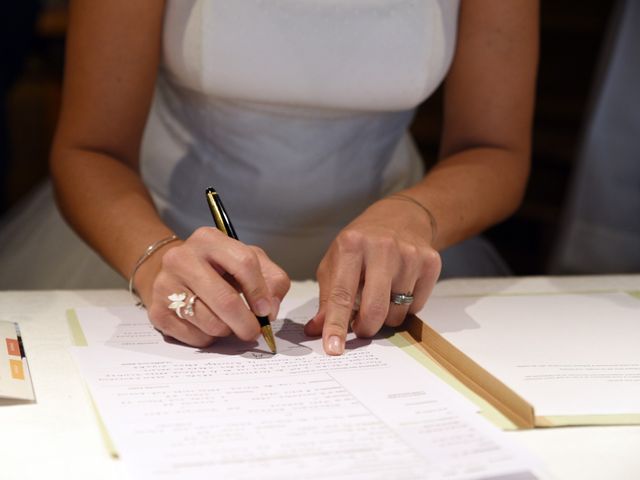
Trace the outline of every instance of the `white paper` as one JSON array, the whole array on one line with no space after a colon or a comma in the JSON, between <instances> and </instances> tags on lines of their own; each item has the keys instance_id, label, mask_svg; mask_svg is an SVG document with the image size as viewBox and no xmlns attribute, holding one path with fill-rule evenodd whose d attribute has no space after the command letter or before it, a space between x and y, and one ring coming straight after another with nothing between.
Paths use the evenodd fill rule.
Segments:
<instances>
[{"instance_id":1,"label":"white paper","mask_svg":"<svg viewBox=\"0 0 640 480\"><path fill-rule=\"evenodd\" d=\"M433 297L418 316L459 349L533 405L537 415L544 415L640 414L640 300L624 293L593 294L461 297Z\"/></svg>"},{"instance_id":2,"label":"white paper","mask_svg":"<svg viewBox=\"0 0 640 480\"><path fill-rule=\"evenodd\" d=\"M284 318L274 324L279 353L273 357L261 340L254 345L227 339L204 351L166 342L148 324L144 312L128 307L112 309L78 309L77 314L90 347L75 347L74 354L118 450L136 478L207 478L262 479L303 478L362 479L468 478L535 479L533 462L506 443L504 435L481 418L449 387L384 338L361 340L349 336L346 355L335 357L323 355L320 340L309 339L302 334L302 325L315 311L315 301L300 297L283 301Z\"/></svg>"}]
</instances>

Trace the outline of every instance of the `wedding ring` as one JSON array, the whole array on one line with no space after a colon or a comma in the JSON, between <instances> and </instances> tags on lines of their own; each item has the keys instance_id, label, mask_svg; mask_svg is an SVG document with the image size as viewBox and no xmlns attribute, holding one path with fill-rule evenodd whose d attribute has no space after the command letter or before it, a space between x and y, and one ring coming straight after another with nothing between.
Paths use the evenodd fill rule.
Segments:
<instances>
[{"instance_id":1,"label":"wedding ring","mask_svg":"<svg viewBox=\"0 0 640 480\"><path fill-rule=\"evenodd\" d=\"M167 297L171 302L168 306L169 309L175 312L176 315L181 319L185 319L185 315L191 317L194 315L194 305L197 298L197 295L192 295L187 298L188 294L185 292L181 292L177 293L173 293Z\"/></svg>"},{"instance_id":2,"label":"wedding ring","mask_svg":"<svg viewBox=\"0 0 640 480\"><path fill-rule=\"evenodd\" d=\"M414 296L410 293L393 293L392 292L390 301L394 304L399 305L410 305L414 300Z\"/></svg>"}]
</instances>

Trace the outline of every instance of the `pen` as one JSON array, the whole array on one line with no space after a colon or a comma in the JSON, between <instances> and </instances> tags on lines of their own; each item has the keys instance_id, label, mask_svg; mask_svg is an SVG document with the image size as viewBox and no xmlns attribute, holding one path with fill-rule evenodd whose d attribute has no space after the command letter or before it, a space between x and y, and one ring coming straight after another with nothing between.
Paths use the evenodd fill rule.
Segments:
<instances>
[{"instance_id":1,"label":"pen","mask_svg":"<svg viewBox=\"0 0 640 480\"><path fill-rule=\"evenodd\" d=\"M239 239L222 203L220 196L213 187L206 188L206 198L216 226L219 230L235 240ZM277 352L275 340L268 316L256 316L261 328L262 335L273 354Z\"/></svg>"}]
</instances>

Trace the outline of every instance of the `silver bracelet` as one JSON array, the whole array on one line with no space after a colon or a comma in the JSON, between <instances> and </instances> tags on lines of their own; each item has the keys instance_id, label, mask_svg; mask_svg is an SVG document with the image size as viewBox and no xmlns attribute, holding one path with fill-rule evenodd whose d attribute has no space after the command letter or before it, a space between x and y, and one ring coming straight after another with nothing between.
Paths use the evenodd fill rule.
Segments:
<instances>
[{"instance_id":1,"label":"silver bracelet","mask_svg":"<svg viewBox=\"0 0 640 480\"><path fill-rule=\"evenodd\" d=\"M418 201L411 196L400 193L394 193L384 198L391 199L396 198L396 199L408 201L416 205L422 209L426 213L429 218L431 229L431 243L434 244L437 236L437 224L436 220L434 216L428 208Z\"/></svg>"},{"instance_id":2,"label":"silver bracelet","mask_svg":"<svg viewBox=\"0 0 640 480\"><path fill-rule=\"evenodd\" d=\"M180 239L175 235L171 235L155 242L147 247L144 252L139 258L133 268L129 280L129 292L137 306L144 306L134 286L134 277L137 271L145 261L159 249L167 244Z\"/></svg>"}]
</instances>

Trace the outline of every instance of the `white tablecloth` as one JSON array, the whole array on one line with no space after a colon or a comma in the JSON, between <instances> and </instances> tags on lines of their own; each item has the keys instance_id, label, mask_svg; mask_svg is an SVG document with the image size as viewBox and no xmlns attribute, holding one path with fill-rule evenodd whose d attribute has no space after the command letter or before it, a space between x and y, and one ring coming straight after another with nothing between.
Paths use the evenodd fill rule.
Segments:
<instances>
[{"instance_id":1,"label":"white tablecloth","mask_svg":"<svg viewBox=\"0 0 640 480\"><path fill-rule=\"evenodd\" d=\"M127 478L122 463L111 458L105 449L85 387L68 350L71 340L66 319L66 310L82 306L105 306L127 304L132 300L125 290L78 290L74 291L0 291L0 319L19 322L38 401L34 404L18 405L0 405L0 479L116 479ZM506 433L514 440L542 459L551 473L561 480L640 479L640 426L626 427L585 427L542 429ZM458 294L462 293L590 291L599 290L640 290L640 275L589 277L545 277L457 280L442 281L436 288L434 295Z\"/></svg>"}]
</instances>

